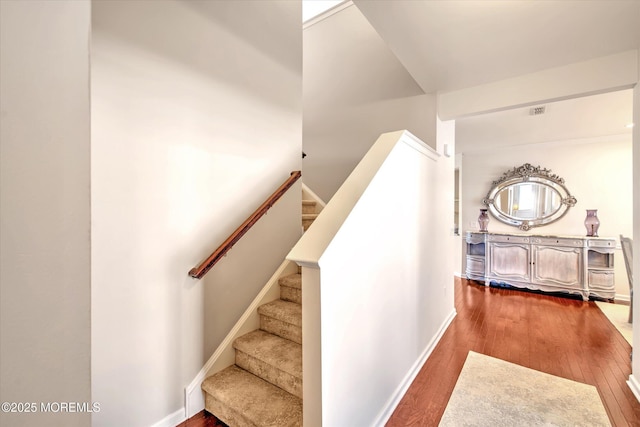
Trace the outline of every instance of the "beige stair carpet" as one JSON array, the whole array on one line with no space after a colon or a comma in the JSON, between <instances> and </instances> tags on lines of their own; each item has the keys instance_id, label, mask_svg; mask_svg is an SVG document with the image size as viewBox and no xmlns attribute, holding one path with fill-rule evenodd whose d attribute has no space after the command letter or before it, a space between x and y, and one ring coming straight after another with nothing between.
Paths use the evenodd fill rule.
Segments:
<instances>
[{"instance_id":1,"label":"beige stair carpet","mask_svg":"<svg viewBox=\"0 0 640 427\"><path fill-rule=\"evenodd\" d=\"M301 345L275 335L260 330L256 330L237 339L233 344L236 351L236 365L300 398L302 397L302 349Z\"/></svg>"},{"instance_id":2,"label":"beige stair carpet","mask_svg":"<svg viewBox=\"0 0 640 427\"><path fill-rule=\"evenodd\" d=\"M303 229L306 231L318 216L318 214L314 213L311 213L307 214L302 214L302 219Z\"/></svg>"},{"instance_id":3,"label":"beige stair carpet","mask_svg":"<svg viewBox=\"0 0 640 427\"><path fill-rule=\"evenodd\" d=\"M317 202L313 200L303 200L302 203L302 214L311 214L316 213L316 210Z\"/></svg>"},{"instance_id":4,"label":"beige stair carpet","mask_svg":"<svg viewBox=\"0 0 640 427\"><path fill-rule=\"evenodd\" d=\"M539 426L611 426L603 404L595 387L548 374L474 352L469 353L439 425L443 427L484 426L490 427Z\"/></svg>"},{"instance_id":5,"label":"beige stair carpet","mask_svg":"<svg viewBox=\"0 0 640 427\"><path fill-rule=\"evenodd\" d=\"M201 386L205 393L205 408L231 427L293 427L302 425L302 400L267 382L245 371L234 365L205 380Z\"/></svg>"},{"instance_id":6,"label":"beige stair carpet","mask_svg":"<svg viewBox=\"0 0 640 427\"><path fill-rule=\"evenodd\" d=\"M277 300L270 303L263 305L258 308L258 312L260 316L261 329L266 331L272 333L300 344L302 343L302 320L301 305L287 301L281 300Z\"/></svg>"},{"instance_id":7,"label":"beige stair carpet","mask_svg":"<svg viewBox=\"0 0 640 427\"><path fill-rule=\"evenodd\" d=\"M257 311L260 317L260 329L246 334L236 339L233 344L235 351L235 364L215 374L204 381L201 387L205 393L205 408L223 422L233 427L293 427L302 425L302 276L298 267L298 273L279 278L280 299L260 306ZM306 230L318 216L316 201L302 200L302 227Z\"/></svg>"},{"instance_id":8,"label":"beige stair carpet","mask_svg":"<svg viewBox=\"0 0 640 427\"><path fill-rule=\"evenodd\" d=\"M236 339L233 344L235 351L235 365L225 369L206 379L201 386L205 394L205 408L223 422L234 427L285 427L302 425L302 385L301 274L297 273L279 279L281 298L258 307L260 318L260 329L248 333Z\"/></svg>"},{"instance_id":9,"label":"beige stair carpet","mask_svg":"<svg viewBox=\"0 0 640 427\"><path fill-rule=\"evenodd\" d=\"M298 304L302 304L302 285L301 274L292 274L282 278L279 282L280 284L281 299L286 301L293 302Z\"/></svg>"}]
</instances>

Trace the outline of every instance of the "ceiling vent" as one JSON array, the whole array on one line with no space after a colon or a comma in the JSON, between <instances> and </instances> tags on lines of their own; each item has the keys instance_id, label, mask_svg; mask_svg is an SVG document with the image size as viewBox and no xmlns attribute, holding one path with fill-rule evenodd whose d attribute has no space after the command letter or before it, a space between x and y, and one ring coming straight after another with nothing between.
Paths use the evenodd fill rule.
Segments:
<instances>
[{"instance_id":1,"label":"ceiling vent","mask_svg":"<svg viewBox=\"0 0 640 427\"><path fill-rule=\"evenodd\" d=\"M540 115L545 113L546 107L544 106L541 106L537 107L532 107L530 110L530 115L534 116L536 115Z\"/></svg>"}]
</instances>

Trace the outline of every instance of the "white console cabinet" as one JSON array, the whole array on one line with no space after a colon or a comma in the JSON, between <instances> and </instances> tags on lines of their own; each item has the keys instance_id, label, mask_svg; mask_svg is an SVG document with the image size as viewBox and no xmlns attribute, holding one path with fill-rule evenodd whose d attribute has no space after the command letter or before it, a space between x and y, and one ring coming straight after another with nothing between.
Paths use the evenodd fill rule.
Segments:
<instances>
[{"instance_id":1,"label":"white console cabinet","mask_svg":"<svg viewBox=\"0 0 640 427\"><path fill-rule=\"evenodd\" d=\"M613 265L613 255L617 240L610 238L566 236L538 236L534 235L467 232L466 276L470 279L484 281L486 285L505 285L549 292L561 292L580 295L585 301L590 297L612 300L615 296L615 289Z\"/></svg>"}]
</instances>

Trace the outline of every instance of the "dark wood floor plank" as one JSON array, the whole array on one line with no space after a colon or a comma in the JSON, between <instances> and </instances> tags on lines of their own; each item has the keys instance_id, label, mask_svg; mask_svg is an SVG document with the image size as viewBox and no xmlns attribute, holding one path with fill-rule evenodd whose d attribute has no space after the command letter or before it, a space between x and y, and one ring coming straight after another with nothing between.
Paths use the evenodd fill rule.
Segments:
<instances>
[{"instance_id":1,"label":"dark wood floor plank","mask_svg":"<svg viewBox=\"0 0 640 427\"><path fill-rule=\"evenodd\" d=\"M220 421L214 416L205 411L202 411L185 421L179 424L177 427L228 427Z\"/></svg>"}]
</instances>

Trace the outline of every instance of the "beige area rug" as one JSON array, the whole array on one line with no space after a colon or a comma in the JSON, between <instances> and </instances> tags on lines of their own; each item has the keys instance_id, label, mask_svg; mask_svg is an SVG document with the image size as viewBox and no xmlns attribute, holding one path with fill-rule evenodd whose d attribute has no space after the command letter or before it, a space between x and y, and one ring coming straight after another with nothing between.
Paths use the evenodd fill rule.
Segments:
<instances>
[{"instance_id":1,"label":"beige area rug","mask_svg":"<svg viewBox=\"0 0 640 427\"><path fill-rule=\"evenodd\" d=\"M481 426L503 426L507 427L534 426L611 426L602 402L595 387L548 374L474 352L469 353L439 425L444 427Z\"/></svg>"},{"instance_id":2,"label":"beige area rug","mask_svg":"<svg viewBox=\"0 0 640 427\"><path fill-rule=\"evenodd\" d=\"M628 323L629 309L629 305L607 303L607 302L596 301L596 304L605 315L616 328L620 332L630 345L632 345L632 324Z\"/></svg>"}]
</instances>

